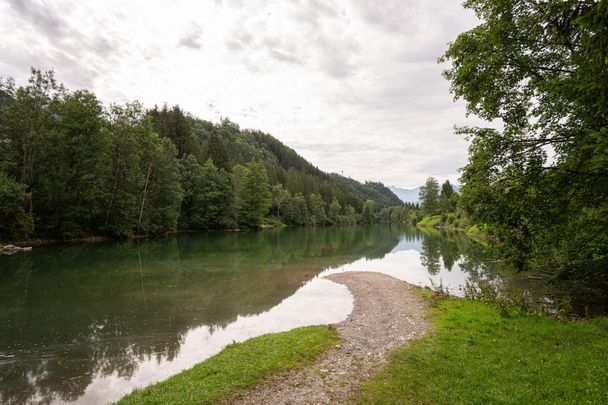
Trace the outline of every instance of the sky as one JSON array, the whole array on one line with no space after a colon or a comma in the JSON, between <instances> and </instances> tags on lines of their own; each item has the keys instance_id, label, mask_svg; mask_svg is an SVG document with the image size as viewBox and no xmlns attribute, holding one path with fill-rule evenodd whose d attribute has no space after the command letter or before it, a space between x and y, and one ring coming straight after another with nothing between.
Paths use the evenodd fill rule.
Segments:
<instances>
[{"instance_id":1,"label":"sky","mask_svg":"<svg viewBox=\"0 0 608 405\"><path fill-rule=\"evenodd\" d=\"M138 100L147 105L177 104L194 115L215 122L226 116L244 128L258 129L270 133L324 171L340 173L361 181L368 180L404 187L415 187L431 176L456 182L459 168L466 163L467 143L454 133L454 125L479 125L479 121L465 116L465 103L454 101L437 59L458 34L479 24L473 13L462 8L460 0L202 0L170 1L0 0L0 76L16 78L18 84L25 84L31 66L46 70L53 68L58 79L71 89L92 89L105 104Z\"/></svg>"}]
</instances>

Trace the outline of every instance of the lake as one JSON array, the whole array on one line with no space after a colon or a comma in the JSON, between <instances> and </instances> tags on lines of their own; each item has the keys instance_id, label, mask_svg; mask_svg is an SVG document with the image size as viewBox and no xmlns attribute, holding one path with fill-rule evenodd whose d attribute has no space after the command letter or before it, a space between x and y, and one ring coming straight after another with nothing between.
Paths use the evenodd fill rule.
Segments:
<instances>
[{"instance_id":1,"label":"lake","mask_svg":"<svg viewBox=\"0 0 608 405\"><path fill-rule=\"evenodd\" d=\"M66 245L35 248L33 252L0 257L0 402L4 404L41 403L67 403L100 404L115 400L131 390L166 378L215 354L228 344L266 333L288 330L300 326L338 322L346 318L352 309L352 297L345 287L321 278L328 274L344 271L379 271L420 286L440 286L456 295L463 295L466 282L493 281L499 279L489 260L483 257L481 246L460 234L446 234L400 226L377 225L365 226L285 229L246 233L185 234L158 240Z\"/></svg>"}]
</instances>

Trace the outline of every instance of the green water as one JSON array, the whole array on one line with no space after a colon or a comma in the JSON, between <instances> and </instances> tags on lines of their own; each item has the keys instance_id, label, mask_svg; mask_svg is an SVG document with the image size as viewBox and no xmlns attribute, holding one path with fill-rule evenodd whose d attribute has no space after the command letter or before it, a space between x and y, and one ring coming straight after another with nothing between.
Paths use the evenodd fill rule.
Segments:
<instances>
[{"instance_id":1,"label":"green water","mask_svg":"<svg viewBox=\"0 0 608 405\"><path fill-rule=\"evenodd\" d=\"M0 402L9 404L62 402L101 403L120 397L124 391L163 377L162 369L198 361L220 349L223 342L278 329L298 306L300 297L321 301L335 294L339 299L325 319L322 313L314 321L335 322L349 313L348 293L329 282L315 277L322 272L353 270L373 270L382 271L420 285L428 285L431 277L446 282L457 292L468 278L493 277L474 252L474 244L461 236L447 236L436 233L424 234L414 229L390 226L358 227L277 230L251 233L190 234L158 240L134 242L84 244L35 248L33 252L0 258ZM238 332L248 324L259 325L259 331ZM303 310L325 312L307 305Z\"/></svg>"}]
</instances>

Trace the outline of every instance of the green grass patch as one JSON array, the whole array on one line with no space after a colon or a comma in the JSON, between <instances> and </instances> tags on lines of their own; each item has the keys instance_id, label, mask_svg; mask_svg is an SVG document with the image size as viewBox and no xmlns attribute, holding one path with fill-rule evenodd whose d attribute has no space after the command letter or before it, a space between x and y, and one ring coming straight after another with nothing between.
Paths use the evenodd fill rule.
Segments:
<instances>
[{"instance_id":1,"label":"green grass patch","mask_svg":"<svg viewBox=\"0 0 608 405\"><path fill-rule=\"evenodd\" d=\"M417 226L426 227L432 227L436 226L442 222L442 216L440 215L435 215L433 216L425 216L421 221L417 223Z\"/></svg>"},{"instance_id":2,"label":"green grass patch","mask_svg":"<svg viewBox=\"0 0 608 405\"><path fill-rule=\"evenodd\" d=\"M230 345L217 355L179 374L141 390L137 390L121 399L117 404L152 404L185 403L208 404L224 399L241 389L255 385L268 375L293 368L305 366L311 363L313 359L338 341L338 335L334 328L327 326L314 326L295 329L288 332L266 335Z\"/></svg>"},{"instance_id":3,"label":"green grass patch","mask_svg":"<svg viewBox=\"0 0 608 405\"><path fill-rule=\"evenodd\" d=\"M439 302L430 312L436 328L432 335L412 343L395 353L389 366L364 387L364 392L359 402L363 404L395 404L414 403L451 404L455 403L468 404L506 403L519 404L558 403L608 403L608 317L603 317L579 321L560 321L548 317L505 313L484 302L449 298Z\"/></svg>"}]
</instances>

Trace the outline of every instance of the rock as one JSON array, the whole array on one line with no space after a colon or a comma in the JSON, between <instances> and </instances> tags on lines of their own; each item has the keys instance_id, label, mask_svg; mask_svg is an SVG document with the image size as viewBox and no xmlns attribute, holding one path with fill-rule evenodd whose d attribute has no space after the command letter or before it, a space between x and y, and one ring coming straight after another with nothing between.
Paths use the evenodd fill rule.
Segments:
<instances>
[{"instance_id":1,"label":"rock","mask_svg":"<svg viewBox=\"0 0 608 405\"><path fill-rule=\"evenodd\" d=\"M31 251L33 247L20 247L13 245L10 244L5 246L1 249L1 253L5 254L6 255L11 255L21 251Z\"/></svg>"}]
</instances>

